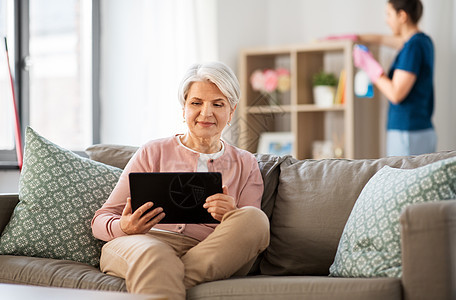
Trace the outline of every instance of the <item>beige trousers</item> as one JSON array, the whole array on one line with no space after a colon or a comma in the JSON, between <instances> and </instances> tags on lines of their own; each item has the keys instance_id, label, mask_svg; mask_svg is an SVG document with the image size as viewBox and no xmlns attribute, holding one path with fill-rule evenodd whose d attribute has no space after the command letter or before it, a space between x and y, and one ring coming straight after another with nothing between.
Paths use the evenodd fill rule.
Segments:
<instances>
[{"instance_id":1,"label":"beige trousers","mask_svg":"<svg viewBox=\"0 0 456 300\"><path fill-rule=\"evenodd\" d=\"M222 221L208 237L201 242L180 234L152 230L148 234L133 235L117 238L105 244L102 250L100 265L102 271L108 274L124 278L129 292L144 294L159 294L167 296L169 300L186 298L186 290L200 283L210 281L228 278L234 274L245 275L252 265L256 256L269 245L269 221L265 214L259 209L252 207L245 207L226 214Z\"/></svg>"}]
</instances>

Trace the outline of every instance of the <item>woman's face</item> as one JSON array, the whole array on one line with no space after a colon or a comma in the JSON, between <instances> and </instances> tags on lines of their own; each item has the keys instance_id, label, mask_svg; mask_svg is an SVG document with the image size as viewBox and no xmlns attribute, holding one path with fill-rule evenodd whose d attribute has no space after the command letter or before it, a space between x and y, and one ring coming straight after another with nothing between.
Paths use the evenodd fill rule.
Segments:
<instances>
[{"instance_id":1,"label":"woman's face","mask_svg":"<svg viewBox=\"0 0 456 300\"><path fill-rule=\"evenodd\" d=\"M390 3L387 3L386 8L386 22L391 29L394 36L395 35L399 35L400 33L400 27L401 23L400 22L399 15L400 15Z\"/></svg>"},{"instance_id":2,"label":"woman's face","mask_svg":"<svg viewBox=\"0 0 456 300\"><path fill-rule=\"evenodd\" d=\"M192 83L189 89L183 110L184 118L192 135L201 138L211 138L213 137L220 138L222 132L224 128L231 120L234 109L232 110L227 98L214 83L209 82L196 82Z\"/></svg>"}]
</instances>

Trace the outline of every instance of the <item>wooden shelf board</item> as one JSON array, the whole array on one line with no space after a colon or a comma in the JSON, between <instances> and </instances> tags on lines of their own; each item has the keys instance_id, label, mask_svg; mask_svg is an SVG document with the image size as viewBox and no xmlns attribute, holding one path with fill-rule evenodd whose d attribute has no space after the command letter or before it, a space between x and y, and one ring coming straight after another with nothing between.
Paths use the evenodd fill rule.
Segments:
<instances>
[{"instance_id":1,"label":"wooden shelf board","mask_svg":"<svg viewBox=\"0 0 456 300\"><path fill-rule=\"evenodd\" d=\"M271 106L265 105L261 105L263 106L248 106L246 109L248 113L262 114L263 113L284 113L291 112L292 110L292 106L290 105L269 105Z\"/></svg>"},{"instance_id":2,"label":"wooden shelf board","mask_svg":"<svg viewBox=\"0 0 456 300\"><path fill-rule=\"evenodd\" d=\"M315 112L338 111L345 111L345 105L336 105L329 107L321 107L314 104L301 104L299 105L280 105L274 106L276 105L267 106L269 105L257 106L250 106L246 107L247 113L261 114L277 113L300 112Z\"/></svg>"},{"instance_id":3,"label":"wooden shelf board","mask_svg":"<svg viewBox=\"0 0 456 300\"><path fill-rule=\"evenodd\" d=\"M320 111L322 112L329 111L343 111L345 110L345 106L343 105L335 105L328 107L324 107L318 106L314 104L299 104L301 105L297 105L297 107L296 111L301 112L316 112Z\"/></svg>"},{"instance_id":4,"label":"wooden shelf board","mask_svg":"<svg viewBox=\"0 0 456 300\"><path fill-rule=\"evenodd\" d=\"M259 47L254 47L242 50L242 55L252 55L256 56L261 55L287 55L293 52L298 52L319 51L323 52L332 51L342 51L348 47L352 47L353 42L348 40L341 40L339 41L319 41L308 44L299 44L279 46Z\"/></svg>"}]
</instances>

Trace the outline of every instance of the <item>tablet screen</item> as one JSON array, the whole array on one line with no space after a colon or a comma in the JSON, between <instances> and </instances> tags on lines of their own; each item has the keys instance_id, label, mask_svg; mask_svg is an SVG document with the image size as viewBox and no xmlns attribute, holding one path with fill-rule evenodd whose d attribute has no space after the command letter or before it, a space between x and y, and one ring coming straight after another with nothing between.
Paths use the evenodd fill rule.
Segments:
<instances>
[{"instance_id":1,"label":"tablet screen","mask_svg":"<svg viewBox=\"0 0 456 300\"><path fill-rule=\"evenodd\" d=\"M142 205L150 201L154 203L154 208L158 207L162 207L166 215L160 222L161 224L172 223L182 224L199 223L220 223L212 217L203 206L207 197L218 193L222 193L222 184L221 173L215 172L158 172L156 173L130 173L129 176L132 207L133 212Z\"/></svg>"}]
</instances>

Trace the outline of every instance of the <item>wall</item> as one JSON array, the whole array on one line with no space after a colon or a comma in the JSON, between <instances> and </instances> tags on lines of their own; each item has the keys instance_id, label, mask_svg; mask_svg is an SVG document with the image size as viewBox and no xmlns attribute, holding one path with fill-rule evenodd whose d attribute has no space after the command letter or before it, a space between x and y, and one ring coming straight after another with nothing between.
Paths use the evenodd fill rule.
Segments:
<instances>
[{"instance_id":1,"label":"wall","mask_svg":"<svg viewBox=\"0 0 456 300\"><path fill-rule=\"evenodd\" d=\"M232 67L237 69L238 55L242 48L252 46L308 43L328 35L350 33L377 33L390 34L390 30L385 21L385 5L387 1L347 0L343 1L325 0L316 1L306 0L290 0L284 1L278 0L256 1L230 0L219 0L219 21L218 25L219 41L219 59L226 62ZM434 122L438 137L438 150L456 149L456 120L453 116L456 111L456 87L453 83L456 73L456 0L435 1L431 0L422 0L424 7L424 14L420 25L422 30L432 37L435 45L435 88L436 104L434 116ZM381 48L381 63L387 70L396 52L386 48ZM230 21L236 14L236 22Z\"/></svg>"},{"instance_id":2,"label":"wall","mask_svg":"<svg viewBox=\"0 0 456 300\"><path fill-rule=\"evenodd\" d=\"M20 174L18 170L0 170L0 193L16 193L18 192L18 188L19 178Z\"/></svg>"},{"instance_id":3,"label":"wall","mask_svg":"<svg viewBox=\"0 0 456 300\"><path fill-rule=\"evenodd\" d=\"M456 111L456 90L454 83L454 79L456 75L456 43L456 22L455 18L456 14L456 1L435 1L430 0L423 2L426 8L422 26L425 32L429 32L435 43L435 87L436 105L435 109L434 122L438 136L438 148L441 150L456 149L456 133L454 129L456 126L456 119L454 115Z\"/></svg>"},{"instance_id":4,"label":"wall","mask_svg":"<svg viewBox=\"0 0 456 300\"><path fill-rule=\"evenodd\" d=\"M264 45L268 43L269 29L269 22L268 12L269 10L268 1L260 0L250 0L246 1L240 0L218 0L217 13L218 20L217 27L218 59L229 65L233 70L237 71L239 62L239 51L243 48L254 46Z\"/></svg>"}]
</instances>

